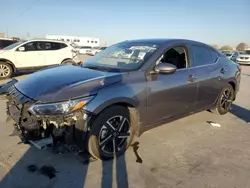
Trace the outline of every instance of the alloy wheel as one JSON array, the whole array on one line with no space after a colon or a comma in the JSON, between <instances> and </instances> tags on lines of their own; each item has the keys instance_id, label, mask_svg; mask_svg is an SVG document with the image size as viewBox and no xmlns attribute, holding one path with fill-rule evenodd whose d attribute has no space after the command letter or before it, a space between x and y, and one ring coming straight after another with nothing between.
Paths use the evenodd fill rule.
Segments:
<instances>
[{"instance_id":1,"label":"alloy wheel","mask_svg":"<svg viewBox=\"0 0 250 188\"><path fill-rule=\"evenodd\" d=\"M232 101L232 91L228 89L226 89L223 93L221 97L221 100L220 105L223 110L227 110L231 107Z\"/></svg>"},{"instance_id":2,"label":"alloy wheel","mask_svg":"<svg viewBox=\"0 0 250 188\"><path fill-rule=\"evenodd\" d=\"M7 75L9 75L11 71L9 67L7 65L1 64L0 67L0 77L4 78L7 77L9 76Z\"/></svg>"},{"instance_id":3,"label":"alloy wheel","mask_svg":"<svg viewBox=\"0 0 250 188\"><path fill-rule=\"evenodd\" d=\"M130 135L130 124L127 118L126 118L122 116L116 116L112 117L108 120L105 123L101 128L99 134L99 142L100 150L107 154L114 154L118 152L125 147L126 147L127 141L127 139Z\"/></svg>"}]
</instances>

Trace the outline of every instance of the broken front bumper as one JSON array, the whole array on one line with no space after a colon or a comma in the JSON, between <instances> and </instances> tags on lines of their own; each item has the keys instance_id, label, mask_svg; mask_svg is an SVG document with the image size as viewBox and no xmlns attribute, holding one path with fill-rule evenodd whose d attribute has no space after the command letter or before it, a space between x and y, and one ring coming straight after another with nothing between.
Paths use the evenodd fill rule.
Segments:
<instances>
[{"instance_id":1,"label":"broken front bumper","mask_svg":"<svg viewBox=\"0 0 250 188\"><path fill-rule=\"evenodd\" d=\"M15 78L0 87L0 95L4 95L7 100L7 114L14 122L15 127L20 133L21 139L24 141L33 140L37 140L49 137L51 137L56 140L60 137L60 142L62 137L64 142L71 145L76 144L81 147L86 137L86 134L88 130L88 125L91 118L91 114L82 110L75 112L75 113L63 116L64 115L56 116L35 116L27 110L30 106L36 102L23 94L15 88L14 84L18 82Z\"/></svg>"}]
</instances>

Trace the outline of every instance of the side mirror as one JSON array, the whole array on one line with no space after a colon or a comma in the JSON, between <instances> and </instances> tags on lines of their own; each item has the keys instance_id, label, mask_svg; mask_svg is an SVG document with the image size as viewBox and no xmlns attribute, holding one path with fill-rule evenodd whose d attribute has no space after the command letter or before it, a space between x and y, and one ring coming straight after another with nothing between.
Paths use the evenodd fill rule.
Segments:
<instances>
[{"instance_id":1,"label":"side mirror","mask_svg":"<svg viewBox=\"0 0 250 188\"><path fill-rule=\"evenodd\" d=\"M169 63L159 63L159 64L155 66L154 71L157 73L167 74L171 74L175 72L177 69L178 68L174 65Z\"/></svg>"},{"instance_id":2,"label":"side mirror","mask_svg":"<svg viewBox=\"0 0 250 188\"><path fill-rule=\"evenodd\" d=\"M18 51L25 51L25 47L20 47L19 46Z\"/></svg>"}]
</instances>

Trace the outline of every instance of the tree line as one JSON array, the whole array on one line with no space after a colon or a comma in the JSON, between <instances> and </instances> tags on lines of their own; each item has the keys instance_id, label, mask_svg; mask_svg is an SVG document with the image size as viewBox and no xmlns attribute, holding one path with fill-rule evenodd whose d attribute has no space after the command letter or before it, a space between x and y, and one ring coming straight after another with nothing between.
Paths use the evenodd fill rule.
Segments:
<instances>
[{"instance_id":1,"label":"tree line","mask_svg":"<svg viewBox=\"0 0 250 188\"><path fill-rule=\"evenodd\" d=\"M249 47L246 43L242 42L238 44L236 48L237 51L241 51L245 50ZM219 46L214 44L215 45L210 45L213 47L220 50L233 50L233 47L232 47L228 45L227 45L220 47Z\"/></svg>"}]
</instances>

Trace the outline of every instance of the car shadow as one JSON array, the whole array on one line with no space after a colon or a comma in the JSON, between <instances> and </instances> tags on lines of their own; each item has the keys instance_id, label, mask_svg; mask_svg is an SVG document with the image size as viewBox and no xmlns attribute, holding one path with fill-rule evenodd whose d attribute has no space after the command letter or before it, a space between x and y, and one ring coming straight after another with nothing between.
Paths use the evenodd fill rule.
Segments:
<instances>
[{"instance_id":1,"label":"car shadow","mask_svg":"<svg viewBox=\"0 0 250 188\"><path fill-rule=\"evenodd\" d=\"M61 153L53 153L51 148L47 148L46 150L39 150L33 146L31 146L11 169L9 169L6 175L2 179L0 183L0 188L32 188L36 187L41 188L61 188L72 187L76 188L89 187L99 187L98 184L102 188L112 188L115 182L117 188L128 188L129 186L126 159L126 155L122 155L111 160L104 161L94 160L90 156L87 151L84 151L77 156L70 152ZM139 146L139 142L135 142L131 145L135 154L135 159L137 163L142 163L143 161L138 152ZM124 89L128 92L134 92L131 88L125 84ZM83 130L76 130L82 134L83 134ZM98 166L101 162L101 172ZM21 148L22 143L17 143ZM93 165L93 169L89 167Z\"/></svg>"},{"instance_id":2,"label":"car shadow","mask_svg":"<svg viewBox=\"0 0 250 188\"><path fill-rule=\"evenodd\" d=\"M231 108L230 112L234 115L248 123L249 121L250 123L250 110L244 108L235 104L232 104L232 108Z\"/></svg>"},{"instance_id":3,"label":"car shadow","mask_svg":"<svg viewBox=\"0 0 250 188\"><path fill-rule=\"evenodd\" d=\"M41 188L49 188L56 187L65 188L72 187L76 188L91 187L112 188L115 181L118 188L128 188L129 186L126 159L125 154L113 160L103 161L92 161L86 152L85 156L77 157L71 153L55 154L48 150L39 150L35 147L31 146L18 161L9 171L0 182L0 188L32 188L36 187ZM94 174L100 172L100 170L96 168L93 172L90 168L92 162L94 168L99 167L101 162L101 174ZM139 157L139 161L136 157L136 162L142 163L141 157ZM92 181L97 181L95 182L88 182L88 178ZM139 156L137 152L136 156Z\"/></svg>"}]
</instances>

